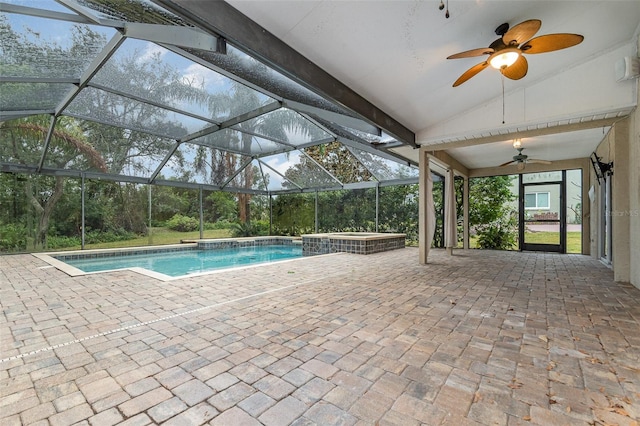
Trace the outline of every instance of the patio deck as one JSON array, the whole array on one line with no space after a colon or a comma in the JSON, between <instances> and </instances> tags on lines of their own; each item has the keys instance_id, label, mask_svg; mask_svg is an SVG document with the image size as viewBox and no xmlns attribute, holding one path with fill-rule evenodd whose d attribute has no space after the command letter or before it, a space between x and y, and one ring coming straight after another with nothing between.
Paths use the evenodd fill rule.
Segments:
<instances>
[{"instance_id":1,"label":"patio deck","mask_svg":"<svg viewBox=\"0 0 640 426\"><path fill-rule=\"evenodd\" d=\"M0 374L0 424L114 424L309 425L436 425L440 424L523 425L633 424L640 416L640 289L612 281L612 271L586 256L459 250L453 258L434 250L430 266L417 265L418 249L408 248L366 256L338 254L164 282L129 271L70 277L30 255L0 256L1 307Z\"/></svg>"}]
</instances>

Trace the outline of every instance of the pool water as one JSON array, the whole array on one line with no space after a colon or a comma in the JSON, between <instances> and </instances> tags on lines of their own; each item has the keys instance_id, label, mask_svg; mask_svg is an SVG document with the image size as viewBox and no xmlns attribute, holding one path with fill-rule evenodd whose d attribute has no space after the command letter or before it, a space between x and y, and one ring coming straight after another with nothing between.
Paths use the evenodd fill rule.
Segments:
<instances>
[{"instance_id":1,"label":"pool water","mask_svg":"<svg viewBox=\"0 0 640 426\"><path fill-rule=\"evenodd\" d=\"M268 246L255 246L208 250L195 250L175 251L164 253L154 253L95 258L64 260L64 262L85 272L92 272L139 267L174 277L246 265L258 264L294 258L303 256L301 246L266 245Z\"/></svg>"}]
</instances>

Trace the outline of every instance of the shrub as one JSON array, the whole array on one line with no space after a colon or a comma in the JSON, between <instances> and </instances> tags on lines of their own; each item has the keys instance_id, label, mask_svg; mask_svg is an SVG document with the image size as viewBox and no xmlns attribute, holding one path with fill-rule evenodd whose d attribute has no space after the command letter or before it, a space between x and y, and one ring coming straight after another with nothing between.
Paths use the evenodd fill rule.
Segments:
<instances>
[{"instance_id":1,"label":"shrub","mask_svg":"<svg viewBox=\"0 0 640 426\"><path fill-rule=\"evenodd\" d=\"M517 230L516 221L516 215L515 211L507 211L501 218L491 223L484 225L477 226L478 246L483 249L488 249L511 250L516 243Z\"/></svg>"},{"instance_id":2,"label":"shrub","mask_svg":"<svg viewBox=\"0 0 640 426\"><path fill-rule=\"evenodd\" d=\"M255 235L260 236L265 236L269 235L269 221L267 220L259 220L252 222L254 226L255 231Z\"/></svg>"},{"instance_id":3,"label":"shrub","mask_svg":"<svg viewBox=\"0 0 640 426\"><path fill-rule=\"evenodd\" d=\"M47 249L59 249L63 248L81 246L81 238L74 236L71 237L67 236L47 236Z\"/></svg>"},{"instance_id":4,"label":"shrub","mask_svg":"<svg viewBox=\"0 0 640 426\"><path fill-rule=\"evenodd\" d=\"M255 221L257 222L234 223L231 228L231 233L233 237L242 237L261 236L268 235L268 230L269 226L268 222L264 221Z\"/></svg>"},{"instance_id":5,"label":"shrub","mask_svg":"<svg viewBox=\"0 0 640 426\"><path fill-rule=\"evenodd\" d=\"M166 226L170 229L175 231L184 232L195 231L199 229L199 220L191 217L180 215L182 214L175 214L171 219L166 222Z\"/></svg>"},{"instance_id":6,"label":"shrub","mask_svg":"<svg viewBox=\"0 0 640 426\"><path fill-rule=\"evenodd\" d=\"M508 250L512 249L516 241L514 233L510 230L503 227L498 224L490 224L478 230L478 246L483 249L493 249Z\"/></svg>"},{"instance_id":7,"label":"shrub","mask_svg":"<svg viewBox=\"0 0 640 426\"><path fill-rule=\"evenodd\" d=\"M209 230L230 229L233 227L234 223L228 220L224 219L211 223L212 222L206 222L204 225L204 229Z\"/></svg>"},{"instance_id":8,"label":"shrub","mask_svg":"<svg viewBox=\"0 0 640 426\"><path fill-rule=\"evenodd\" d=\"M7 252L21 250L25 250L27 243L26 231L25 226L13 224L1 224L0 239L0 251Z\"/></svg>"},{"instance_id":9,"label":"shrub","mask_svg":"<svg viewBox=\"0 0 640 426\"><path fill-rule=\"evenodd\" d=\"M249 221L244 223L234 223L231 230L232 237L247 237L254 236L254 227Z\"/></svg>"}]
</instances>

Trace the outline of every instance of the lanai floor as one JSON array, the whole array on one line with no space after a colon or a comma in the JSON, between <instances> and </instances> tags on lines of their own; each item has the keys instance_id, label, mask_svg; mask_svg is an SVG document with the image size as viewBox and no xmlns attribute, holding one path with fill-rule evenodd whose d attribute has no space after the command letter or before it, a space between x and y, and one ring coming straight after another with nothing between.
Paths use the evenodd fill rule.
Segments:
<instances>
[{"instance_id":1,"label":"lanai floor","mask_svg":"<svg viewBox=\"0 0 640 426\"><path fill-rule=\"evenodd\" d=\"M369 256L337 254L165 282L129 271L70 277L30 255L0 256L1 309L0 418L1 424L122 424L303 425L434 425L443 424L636 425L640 415L640 289L613 281L610 269L586 256L460 250L453 258L436 249L431 265L419 266L417 248L408 248Z\"/></svg>"}]
</instances>

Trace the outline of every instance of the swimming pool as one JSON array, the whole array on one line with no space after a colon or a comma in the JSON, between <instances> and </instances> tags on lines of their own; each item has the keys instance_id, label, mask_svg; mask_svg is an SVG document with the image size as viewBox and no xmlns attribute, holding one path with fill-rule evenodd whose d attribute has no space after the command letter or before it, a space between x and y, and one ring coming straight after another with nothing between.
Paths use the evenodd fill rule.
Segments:
<instances>
[{"instance_id":1,"label":"swimming pool","mask_svg":"<svg viewBox=\"0 0 640 426\"><path fill-rule=\"evenodd\" d=\"M302 249L300 245L255 245L242 247L231 247L215 249L189 249L163 252L141 253L103 257L80 256L75 259L62 258L63 262L86 273L131 268L142 268L172 277L194 274L240 266L265 263L294 258L302 257Z\"/></svg>"}]
</instances>

